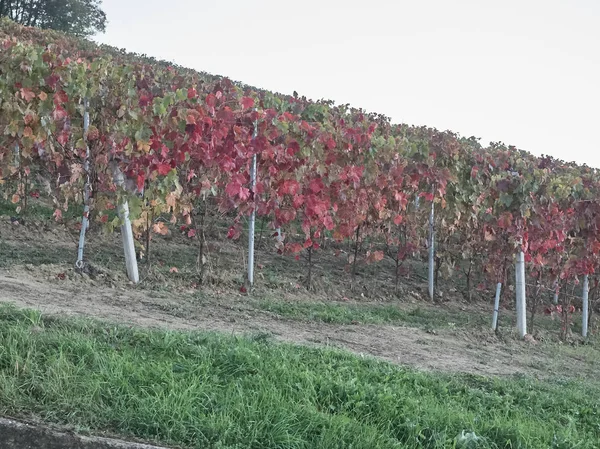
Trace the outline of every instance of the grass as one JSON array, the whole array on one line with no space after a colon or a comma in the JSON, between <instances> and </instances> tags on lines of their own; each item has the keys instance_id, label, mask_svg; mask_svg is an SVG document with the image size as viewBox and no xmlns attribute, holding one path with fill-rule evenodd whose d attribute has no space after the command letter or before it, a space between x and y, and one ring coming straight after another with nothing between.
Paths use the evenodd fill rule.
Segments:
<instances>
[{"instance_id":1,"label":"grass","mask_svg":"<svg viewBox=\"0 0 600 449\"><path fill-rule=\"evenodd\" d=\"M37 416L45 421L91 431L99 431L190 448L563 448L595 448L600 437L597 403L600 399L599 384L564 380L544 382L526 378L503 379L423 373L337 351L274 343L263 336L240 338L209 333L160 331L124 327L89 321L56 319L4 306L0 308L0 414L21 417Z\"/></svg>"},{"instance_id":2,"label":"grass","mask_svg":"<svg viewBox=\"0 0 600 449\"><path fill-rule=\"evenodd\" d=\"M400 324L412 327L431 328L435 329L474 326L480 326L488 323L480 314L469 314L456 310L423 308L418 306L406 311L395 304L367 304L302 301L283 301L264 299L256 302L256 307L263 310L269 311L290 319L306 321L316 321L335 324Z\"/></svg>"},{"instance_id":3,"label":"grass","mask_svg":"<svg viewBox=\"0 0 600 449\"><path fill-rule=\"evenodd\" d=\"M0 196L0 215L20 217L27 221L30 219L39 220L46 220L50 221L54 220L53 216L55 209L42 201L30 198L28 204L27 209L24 213L15 211L19 205L3 200ZM83 207L79 205L72 205L67 212L63 211L63 219L73 220L81 217L83 213Z\"/></svg>"},{"instance_id":4,"label":"grass","mask_svg":"<svg viewBox=\"0 0 600 449\"><path fill-rule=\"evenodd\" d=\"M48 251L48 248L42 245L32 244L27 245L21 244L15 244L3 241L0 241L0 253L2 256L0 259L0 267L10 267L14 265L32 264L32 265L57 264L75 260L77 255L75 244L72 248L60 246L54 247L52 251Z\"/></svg>"}]
</instances>

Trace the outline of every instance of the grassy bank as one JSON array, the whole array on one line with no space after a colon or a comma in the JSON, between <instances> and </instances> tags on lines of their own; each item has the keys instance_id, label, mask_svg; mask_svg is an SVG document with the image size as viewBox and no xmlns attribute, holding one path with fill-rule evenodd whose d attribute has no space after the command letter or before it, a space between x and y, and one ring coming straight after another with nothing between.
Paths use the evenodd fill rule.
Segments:
<instances>
[{"instance_id":1,"label":"grassy bank","mask_svg":"<svg viewBox=\"0 0 600 449\"><path fill-rule=\"evenodd\" d=\"M46 421L91 431L106 431L118 435L195 448L499 448L595 448L600 438L598 407L600 385L589 382L561 381L543 382L525 378L502 379L422 373L336 351L279 344L262 337L239 338L214 334L154 331L90 322L42 317L36 312L0 307L0 414L21 417L36 416Z\"/></svg>"},{"instance_id":2,"label":"grassy bank","mask_svg":"<svg viewBox=\"0 0 600 449\"><path fill-rule=\"evenodd\" d=\"M487 316L464 313L458 309L453 310L441 308L437 309L415 306L409 309L405 304L402 309L396 304L367 304L303 301L286 301L265 299L256 302L257 308L275 313L283 317L301 321L315 321L336 324L397 324L414 327L434 329L473 326L482 326L488 323Z\"/></svg>"}]
</instances>

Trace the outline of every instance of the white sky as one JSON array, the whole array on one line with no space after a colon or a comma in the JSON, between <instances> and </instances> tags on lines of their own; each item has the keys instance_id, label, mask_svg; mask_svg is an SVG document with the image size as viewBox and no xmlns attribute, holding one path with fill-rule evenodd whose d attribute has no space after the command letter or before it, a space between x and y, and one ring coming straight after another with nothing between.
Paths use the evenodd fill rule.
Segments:
<instances>
[{"instance_id":1,"label":"white sky","mask_svg":"<svg viewBox=\"0 0 600 449\"><path fill-rule=\"evenodd\" d=\"M600 0L303 0L292 2L284 0L103 0L103 8L109 19L107 33L96 37L101 42L145 54L277 92L290 94L295 90L311 99L326 98L390 116L393 121L452 130L466 136L482 137L482 143L500 140L536 154L548 154L568 161L573 160L600 168L600 32Z\"/></svg>"}]
</instances>

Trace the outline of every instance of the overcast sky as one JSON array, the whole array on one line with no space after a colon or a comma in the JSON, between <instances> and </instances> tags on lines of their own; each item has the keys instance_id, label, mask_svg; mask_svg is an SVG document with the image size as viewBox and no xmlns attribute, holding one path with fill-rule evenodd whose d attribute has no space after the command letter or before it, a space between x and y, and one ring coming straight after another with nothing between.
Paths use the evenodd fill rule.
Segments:
<instances>
[{"instance_id":1,"label":"overcast sky","mask_svg":"<svg viewBox=\"0 0 600 449\"><path fill-rule=\"evenodd\" d=\"M288 94L294 91L313 99L326 98L390 116L394 122L429 126L482 138L482 142L500 141L537 154L546 154L600 168L600 0L303 0L292 2L284 0L103 0L103 7L109 18L107 32L95 39L110 45L172 61L191 68L228 77L257 87Z\"/></svg>"}]
</instances>

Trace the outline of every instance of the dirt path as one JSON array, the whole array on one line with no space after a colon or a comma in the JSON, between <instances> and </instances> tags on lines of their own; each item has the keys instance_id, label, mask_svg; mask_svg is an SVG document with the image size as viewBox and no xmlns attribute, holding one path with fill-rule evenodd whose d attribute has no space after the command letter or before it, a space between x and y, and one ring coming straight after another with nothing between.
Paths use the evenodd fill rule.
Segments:
<instances>
[{"instance_id":1,"label":"dirt path","mask_svg":"<svg viewBox=\"0 0 600 449\"><path fill-rule=\"evenodd\" d=\"M471 336L459 331L441 331L436 335L419 329L385 325L338 325L288 320L267 312L259 311L244 303L243 298L231 300L217 298L202 301L184 296L171 300L166 294L158 295L134 289L122 289L82 283L51 281L39 277L39 273L22 268L0 271L0 302L12 303L19 307L36 308L48 314L92 317L105 320L148 327L211 330L237 334L252 333L267 333L280 340L294 343L340 347L359 354L378 357L395 363L414 366L421 369L451 372L466 372L490 375L505 375L520 373L540 374L530 367L536 357L535 349L523 343L500 343L492 334Z\"/></svg>"}]
</instances>

